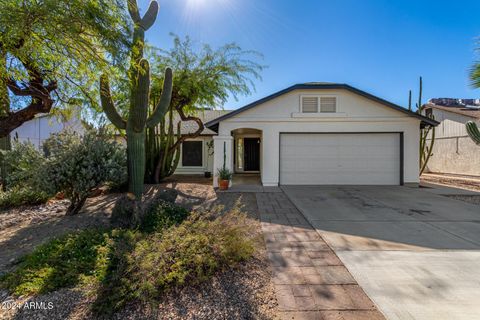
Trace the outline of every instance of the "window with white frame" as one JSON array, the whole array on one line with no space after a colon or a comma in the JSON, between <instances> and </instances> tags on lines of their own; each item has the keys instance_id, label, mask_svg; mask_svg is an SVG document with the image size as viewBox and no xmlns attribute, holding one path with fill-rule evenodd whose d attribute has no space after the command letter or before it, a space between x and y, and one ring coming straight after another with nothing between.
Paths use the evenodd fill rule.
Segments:
<instances>
[{"instance_id":1,"label":"window with white frame","mask_svg":"<svg viewBox=\"0 0 480 320\"><path fill-rule=\"evenodd\" d=\"M182 167L199 167L203 166L203 141L184 141L182 144Z\"/></svg>"},{"instance_id":2,"label":"window with white frame","mask_svg":"<svg viewBox=\"0 0 480 320\"><path fill-rule=\"evenodd\" d=\"M333 96L301 96L301 113L333 113L337 112L337 98Z\"/></svg>"}]
</instances>

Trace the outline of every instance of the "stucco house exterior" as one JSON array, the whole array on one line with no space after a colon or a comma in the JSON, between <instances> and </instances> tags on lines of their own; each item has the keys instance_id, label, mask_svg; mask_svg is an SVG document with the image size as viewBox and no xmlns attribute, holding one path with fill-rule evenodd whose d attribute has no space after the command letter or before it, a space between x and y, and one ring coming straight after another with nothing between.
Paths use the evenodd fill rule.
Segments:
<instances>
[{"instance_id":1,"label":"stucco house exterior","mask_svg":"<svg viewBox=\"0 0 480 320\"><path fill-rule=\"evenodd\" d=\"M428 163L427 168L429 172L480 176L480 147L473 142L468 135L464 124L468 121L476 122L480 127L480 100L476 99L464 99L439 98L430 100L425 109L428 113L434 116L434 119L441 123L436 129L433 154Z\"/></svg>"},{"instance_id":2,"label":"stucco house exterior","mask_svg":"<svg viewBox=\"0 0 480 320\"><path fill-rule=\"evenodd\" d=\"M206 172L213 172L213 146L211 143L215 134L217 133L206 127L197 138L189 139L180 145L180 159L175 174L190 175L204 174ZM210 110L206 109L195 112L195 117L199 117L204 124L231 112L230 110ZM197 128L196 122L190 121L189 122L181 121L181 134L185 135L196 132ZM177 124L181 119L178 116L174 118L174 128Z\"/></svg>"},{"instance_id":3,"label":"stucco house exterior","mask_svg":"<svg viewBox=\"0 0 480 320\"><path fill-rule=\"evenodd\" d=\"M198 138L186 140L181 146L180 162L174 174L199 175L209 171L215 175L218 169L225 166L236 174L233 179L239 181L241 176L256 176L263 186L292 185L419 185L419 136L421 127L438 125L437 121L428 118L346 84L328 83L305 83L292 86L236 110L200 110L195 114L206 126ZM41 117L19 128L18 135L21 140L29 140L38 145L52 133L79 125L79 120L66 123L53 121L47 117ZM181 122L181 134L194 133L197 128L195 122ZM214 175L213 184L217 187L218 179ZM209 147L213 142L213 150ZM175 123L181 120L176 118Z\"/></svg>"},{"instance_id":4,"label":"stucco house exterior","mask_svg":"<svg viewBox=\"0 0 480 320\"><path fill-rule=\"evenodd\" d=\"M419 181L419 134L421 126L437 126L438 122L345 84L329 83L305 83L294 85L206 123L206 127L215 132L213 170L214 174L224 165L232 171L258 173L263 186L273 186L294 184L303 185L337 184L354 185L417 185ZM213 184L217 186L217 179L213 178Z\"/></svg>"},{"instance_id":5,"label":"stucco house exterior","mask_svg":"<svg viewBox=\"0 0 480 320\"><path fill-rule=\"evenodd\" d=\"M49 138L52 134L61 132L67 130L83 134L85 129L82 123L76 115L67 120L60 115L44 114L39 114L33 119L23 124L12 132L11 135L12 139L16 139L20 142L29 142L39 149L42 147L44 141Z\"/></svg>"}]
</instances>

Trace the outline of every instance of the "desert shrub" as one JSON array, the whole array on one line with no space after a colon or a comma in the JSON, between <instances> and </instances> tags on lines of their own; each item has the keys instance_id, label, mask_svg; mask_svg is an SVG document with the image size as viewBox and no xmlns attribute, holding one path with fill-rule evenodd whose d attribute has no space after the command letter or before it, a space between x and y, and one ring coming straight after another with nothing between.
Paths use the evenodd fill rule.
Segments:
<instances>
[{"instance_id":1,"label":"desert shrub","mask_svg":"<svg viewBox=\"0 0 480 320\"><path fill-rule=\"evenodd\" d=\"M170 189L158 191L153 199L140 203L135 203L126 195L121 196L116 202L112 211L111 220L113 226L125 228L133 228L140 227L141 231L148 232L159 231L172 225L181 222L188 214L188 210L174 204L177 195L177 191ZM138 215L139 220L133 218L135 210L139 210Z\"/></svg>"},{"instance_id":2,"label":"desert shrub","mask_svg":"<svg viewBox=\"0 0 480 320\"><path fill-rule=\"evenodd\" d=\"M42 152L37 149L31 142L13 142L12 150L4 151L4 158L8 166L8 173L6 181L8 188L25 187L31 188L35 190L42 190L42 173L46 160Z\"/></svg>"},{"instance_id":3,"label":"desert shrub","mask_svg":"<svg viewBox=\"0 0 480 320\"><path fill-rule=\"evenodd\" d=\"M20 260L18 267L14 272L5 275L0 278L0 286L8 289L16 295L28 295L45 293L65 287L70 287L81 283L86 284L103 280L107 269L111 242L110 237L111 233L100 230L86 230L81 232L71 234L52 240L45 244L38 247L32 253L25 256Z\"/></svg>"},{"instance_id":4,"label":"desert shrub","mask_svg":"<svg viewBox=\"0 0 480 320\"><path fill-rule=\"evenodd\" d=\"M124 251L122 251L124 263L115 263L115 268L106 279L105 285L100 292L94 307L97 312L109 314L129 302L137 300L145 302L152 302L158 299L162 292L186 284L193 285L208 280L215 272L222 270L250 257L254 251L254 242L250 235L249 228L245 220L245 216L234 210L224 215L198 213L192 214L183 222L163 231L144 236L142 240L138 241L125 258Z\"/></svg>"},{"instance_id":5,"label":"desert shrub","mask_svg":"<svg viewBox=\"0 0 480 320\"><path fill-rule=\"evenodd\" d=\"M161 232L166 229L172 226L180 223L187 218L189 214L188 210L182 207L169 202L165 201L161 199L157 199L149 205L143 218L140 226L140 230L144 232L150 233L155 232Z\"/></svg>"},{"instance_id":6,"label":"desert shrub","mask_svg":"<svg viewBox=\"0 0 480 320\"><path fill-rule=\"evenodd\" d=\"M125 151L122 146L114 142L110 142L105 139L94 134L88 134L78 139L71 139L70 135L56 136L55 139L60 140L53 143L54 147L50 147L50 155L46 172L48 182L56 192L62 192L71 202L66 214L76 214L80 210L91 191L102 184L108 182L121 183L126 180L127 176L126 169L126 156ZM63 144L61 141L63 139L69 140Z\"/></svg>"},{"instance_id":7,"label":"desert shrub","mask_svg":"<svg viewBox=\"0 0 480 320\"><path fill-rule=\"evenodd\" d=\"M35 205L44 203L51 197L48 193L44 191L38 190L28 187L22 187L16 186L11 188L5 192L0 191L0 209L6 209L19 206L26 205Z\"/></svg>"},{"instance_id":8,"label":"desert shrub","mask_svg":"<svg viewBox=\"0 0 480 320\"><path fill-rule=\"evenodd\" d=\"M194 285L207 280L217 272L230 267L252 256L255 243L245 216L236 208L223 215L220 210L201 213L192 213L183 221L159 232L148 233L127 229L101 230L87 230L74 233L49 241L21 259L16 270L0 277L0 287L5 288L17 295L31 295L49 292L65 287L82 286L92 290L97 289L96 300L92 307L101 316L110 315L130 302L142 302L150 303L156 301L163 292L184 285Z\"/></svg>"},{"instance_id":9,"label":"desert shrub","mask_svg":"<svg viewBox=\"0 0 480 320\"><path fill-rule=\"evenodd\" d=\"M51 134L48 139L46 139L42 145L43 152L47 158L53 155L59 154L63 152L63 150L67 149L71 146L81 143L81 136L75 132L67 130L57 133Z\"/></svg>"}]
</instances>

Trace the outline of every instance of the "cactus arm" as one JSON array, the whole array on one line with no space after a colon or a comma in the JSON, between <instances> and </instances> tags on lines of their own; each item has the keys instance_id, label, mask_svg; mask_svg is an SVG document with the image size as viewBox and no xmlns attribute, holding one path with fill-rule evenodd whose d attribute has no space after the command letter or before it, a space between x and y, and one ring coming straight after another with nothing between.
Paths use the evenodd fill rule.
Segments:
<instances>
[{"instance_id":1,"label":"cactus arm","mask_svg":"<svg viewBox=\"0 0 480 320\"><path fill-rule=\"evenodd\" d=\"M131 122L133 130L136 132L141 132L144 130L147 117L148 109L148 104L150 85L150 73L149 64L147 60L143 59L140 62L140 67L137 74L135 89L133 93L133 98L132 103L130 108L130 112L129 121Z\"/></svg>"},{"instance_id":2,"label":"cactus arm","mask_svg":"<svg viewBox=\"0 0 480 320\"><path fill-rule=\"evenodd\" d=\"M133 23L139 23L141 20L138 7L137 2L136 0L128 0L127 2L128 10L132 20L135 22Z\"/></svg>"},{"instance_id":3,"label":"cactus arm","mask_svg":"<svg viewBox=\"0 0 480 320\"><path fill-rule=\"evenodd\" d=\"M165 71L165 77L164 81L163 88L160 100L152 114L148 119L146 125L147 127L151 127L156 126L165 115L168 110L171 100L172 95L173 77L173 73L171 68L167 68Z\"/></svg>"},{"instance_id":4,"label":"cactus arm","mask_svg":"<svg viewBox=\"0 0 480 320\"><path fill-rule=\"evenodd\" d=\"M468 121L466 124L466 126L467 132L471 139L478 145L480 145L480 131L477 125L472 121Z\"/></svg>"},{"instance_id":5,"label":"cactus arm","mask_svg":"<svg viewBox=\"0 0 480 320\"><path fill-rule=\"evenodd\" d=\"M156 19L159 10L159 6L156 0L151 2L147 11L143 18L141 17L136 0L128 0L128 10L131 17L134 23L142 27L145 31L149 29L154 23Z\"/></svg>"},{"instance_id":6,"label":"cactus arm","mask_svg":"<svg viewBox=\"0 0 480 320\"><path fill-rule=\"evenodd\" d=\"M108 77L106 75L102 75L100 79L100 88L101 104L104 111L108 118L117 128L122 130L126 129L126 122L120 115L117 111L114 104L111 94Z\"/></svg>"},{"instance_id":7,"label":"cactus arm","mask_svg":"<svg viewBox=\"0 0 480 320\"><path fill-rule=\"evenodd\" d=\"M152 1L150 4L148 9L146 13L139 23L139 24L144 30L148 30L154 23L156 19L159 10L159 6L157 2L158 1Z\"/></svg>"}]
</instances>

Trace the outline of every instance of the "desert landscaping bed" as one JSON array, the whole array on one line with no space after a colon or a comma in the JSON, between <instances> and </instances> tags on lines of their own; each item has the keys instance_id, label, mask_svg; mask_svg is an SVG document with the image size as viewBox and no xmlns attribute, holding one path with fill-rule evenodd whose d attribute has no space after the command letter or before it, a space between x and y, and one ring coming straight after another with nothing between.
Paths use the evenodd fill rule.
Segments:
<instances>
[{"instance_id":1,"label":"desert landscaping bed","mask_svg":"<svg viewBox=\"0 0 480 320\"><path fill-rule=\"evenodd\" d=\"M162 190L172 188L178 191L176 203L188 208L208 208L221 204L227 209L239 201L256 236L259 246L252 258L234 267L216 274L209 281L192 286L187 284L179 288L175 288L163 295L156 305L149 305L132 303L114 315L116 319L224 319L228 318L245 319L270 319L275 317L277 306L259 223L256 202L254 194L238 194L234 193L216 194L209 182L201 181L179 181L171 180L161 185ZM118 195L112 194L91 198L82 212L76 216L64 216L67 205L65 201L55 201L45 205L8 210L0 213L2 219L0 243L2 254L0 261L0 274L16 268L15 261L45 241L72 231L102 226L108 226L112 208ZM26 301L33 302L53 302L53 307L39 310L0 310L0 319L20 318L25 319L91 319L95 317L90 308L96 297L79 288L66 288L29 298L12 298L4 289L0 294L0 301L12 301L22 304ZM154 194L159 187L147 187L147 194Z\"/></svg>"},{"instance_id":2,"label":"desert landscaping bed","mask_svg":"<svg viewBox=\"0 0 480 320\"><path fill-rule=\"evenodd\" d=\"M429 173L421 175L421 183L430 183L449 187L463 189L471 191L480 192L480 177L446 174ZM450 198L463 201L474 204L480 205L480 193L477 195L446 195Z\"/></svg>"},{"instance_id":3,"label":"desert landscaping bed","mask_svg":"<svg viewBox=\"0 0 480 320\"><path fill-rule=\"evenodd\" d=\"M442 174L436 173L428 173L421 176L421 182L429 183L438 184L446 186L458 188L475 191L480 191L480 177L467 176L463 175Z\"/></svg>"}]
</instances>

